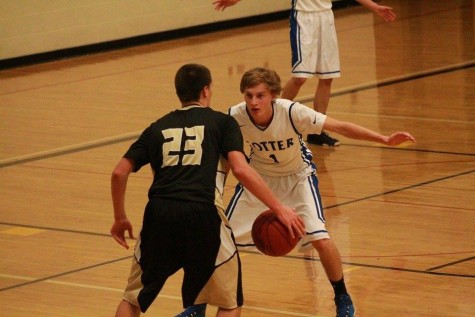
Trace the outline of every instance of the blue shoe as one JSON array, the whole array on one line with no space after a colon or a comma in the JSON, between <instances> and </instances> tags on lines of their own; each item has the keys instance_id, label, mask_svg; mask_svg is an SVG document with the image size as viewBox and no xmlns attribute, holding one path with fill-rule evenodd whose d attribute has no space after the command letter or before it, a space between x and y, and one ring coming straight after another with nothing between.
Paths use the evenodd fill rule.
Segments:
<instances>
[{"instance_id":1,"label":"blue shoe","mask_svg":"<svg viewBox=\"0 0 475 317\"><path fill-rule=\"evenodd\" d=\"M353 303L349 294L342 294L335 297L336 313L336 317L353 317L355 314L355 309L353 305Z\"/></svg>"},{"instance_id":2,"label":"blue shoe","mask_svg":"<svg viewBox=\"0 0 475 317\"><path fill-rule=\"evenodd\" d=\"M206 304L200 304L198 305L193 305L188 307L181 313L175 316L176 317L205 317L206 308Z\"/></svg>"}]
</instances>

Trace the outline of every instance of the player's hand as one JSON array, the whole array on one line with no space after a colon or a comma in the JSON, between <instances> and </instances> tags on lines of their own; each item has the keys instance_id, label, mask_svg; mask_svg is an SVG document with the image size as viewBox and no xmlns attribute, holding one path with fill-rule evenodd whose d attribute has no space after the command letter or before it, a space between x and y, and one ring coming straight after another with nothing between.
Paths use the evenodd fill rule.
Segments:
<instances>
[{"instance_id":1,"label":"player's hand","mask_svg":"<svg viewBox=\"0 0 475 317\"><path fill-rule=\"evenodd\" d=\"M305 236L306 232L304 223L300 216L297 215L294 209L286 207L279 212L276 212L276 216L280 222L282 222L290 233L292 238Z\"/></svg>"},{"instance_id":2,"label":"player's hand","mask_svg":"<svg viewBox=\"0 0 475 317\"><path fill-rule=\"evenodd\" d=\"M215 10L222 11L224 11L226 8L236 4L241 0L216 0L218 1L214 1L213 3Z\"/></svg>"},{"instance_id":3,"label":"player's hand","mask_svg":"<svg viewBox=\"0 0 475 317\"><path fill-rule=\"evenodd\" d=\"M396 14L394 13L392 8L390 7L378 5L376 8L376 13L380 16L387 22L392 22L396 20Z\"/></svg>"},{"instance_id":4,"label":"player's hand","mask_svg":"<svg viewBox=\"0 0 475 317\"><path fill-rule=\"evenodd\" d=\"M391 135L388 138L386 142L386 144L390 146L394 146L398 145L407 141L411 141L411 142L415 143L415 138L410 134L406 132L396 132Z\"/></svg>"},{"instance_id":5,"label":"player's hand","mask_svg":"<svg viewBox=\"0 0 475 317\"><path fill-rule=\"evenodd\" d=\"M132 225L128 219L126 218L119 220L115 220L110 231L111 234L115 241L125 248L129 250L129 246L126 241L125 236L125 231L128 231L130 240L131 239L135 239L135 238L133 234L133 229Z\"/></svg>"}]
</instances>

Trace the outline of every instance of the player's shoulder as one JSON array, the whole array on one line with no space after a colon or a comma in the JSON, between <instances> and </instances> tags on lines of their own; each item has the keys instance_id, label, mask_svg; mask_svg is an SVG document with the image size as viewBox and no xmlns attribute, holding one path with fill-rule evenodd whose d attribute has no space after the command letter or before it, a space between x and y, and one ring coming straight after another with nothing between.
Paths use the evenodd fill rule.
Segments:
<instances>
[{"instance_id":1,"label":"player's shoulder","mask_svg":"<svg viewBox=\"0 0 475 317\"><path fill-rule=\"evenodd\" d=\"M228 114L234 117L238 115L246 114L246 104L244 101L233 106L228 109Z\"/></svg>"},{"instance_id":2,"label":"player's shoulder","mask_svg":"<svg viewBox=\"0 0 475 317\"><path fill-rule=\"evenodd\" d=\"M286 99L278 98L274 100L274 104L279 107L288 109L295 104L297 104L297 102Z\"/></svg>"},{"instance_id":3,"label":"player's shoulder","mask_svg":"<svg viewBox=\"0 0 475 317\"><path fill-rule=\"evenodd\" d=\"M217 110L216 110L209 108L212 113L214 117L216 122L219 122L219 124L222 128L227 129L238 127L238 124L236 119L228 113Z\"/></svg>"},{"instance_id":4,"label":"player's shoulder","mask_svg":"<svg viewBox=\"0 0 475 317\"><path fill-rule=\"evenodd\" d=\"M275 99L274 104L274 110L277 112L283 112L288 113L296 111L298 111L303 108L308 108L298 102L297 102L286 99Z\"/></svg>"},{"instance_id":5,"label":"player's shoulder","mask_svg":"<svg viewBox=\"0 0 475 317\"><path fill-rule=\"evenodd\" d=\"M292 113L297 112L302 112L315 111L305 105L298 102L285 99L275 99L275 104L280 108Z\"/></svg>"}]
</instances>

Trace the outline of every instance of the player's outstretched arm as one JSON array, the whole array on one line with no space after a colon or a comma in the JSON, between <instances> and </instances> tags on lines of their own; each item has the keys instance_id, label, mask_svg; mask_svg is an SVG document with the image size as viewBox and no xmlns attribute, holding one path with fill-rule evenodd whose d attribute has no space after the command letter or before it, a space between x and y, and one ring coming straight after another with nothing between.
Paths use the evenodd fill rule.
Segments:
<instances>
[{"instance_id":1,"label":"player's outstretched arm","mask_svg":"<svg viewBox=\"0 0 475 317\"><path fill-rule=\"evenodd\" d=\"M415 138L411 134L407 132L396 132L388 136L383 135L371 130L353 123L342 121L327 117L323 125L323 129L326 130L337 133L346 137L359 140L363 140L381 143L390 146L395 146L403 143L408 141L411 142L415 142Z\"/></svg>"},{"instance_id":2,"label":"player's outstretched arm","mask_svg":"<svg viewBox=\"0 0 475 317\"><path fill-rule=\"evenodd\" d=\"M122 246L127 249L129 248L125 238L125 231L128 231L130 238L134 239L133 230L132 225L128 219L125 212L125 196L128 178L133 169L133 162L127 159L122 158L117 165L112 173L111 180L111 190L114 214L114 222L110 230L112 237Z\"/></svg>"},{"instance_id":3,"label":"player's outstretched arm","mask_svg":"<svg viewBox=\"0 0 475 317\"><path fill-rule=\"evenodd\" d=\"M274 212L279 220L285 225L292 236L292 238L305 236L305 229L303 221L295 212L295 210L281 203L270 189L262 178L247 162L243 153L238 151L233 151L228 153L227 159L233 175L239 180L241 184L268 207Z\"/></svg>"},{"instance_id":4,"label":"player's outstretched arm","mask_svg":"<svg viewBox=\"0 0 475 317\"><path fill-rule=\"evenodd\" d=\"M394 13L392 8L387 6L383 6L376 3L371 0L355 0L359 3L377 14L381 17L387 22L392 22L396 20L396 14Z\"/></svg>"},{"instance_id":5,"label":"player's outstretched arm","mask_svg":"<svg viewBox=\"0 0 475 317\"><path fill-rule=\"evenodd\" d=\"M241 1L239 0L217 0L213 2L213 3L215 10L222 11L223 11L228 7L232 6Z\"/></svg>"}]
</instances>

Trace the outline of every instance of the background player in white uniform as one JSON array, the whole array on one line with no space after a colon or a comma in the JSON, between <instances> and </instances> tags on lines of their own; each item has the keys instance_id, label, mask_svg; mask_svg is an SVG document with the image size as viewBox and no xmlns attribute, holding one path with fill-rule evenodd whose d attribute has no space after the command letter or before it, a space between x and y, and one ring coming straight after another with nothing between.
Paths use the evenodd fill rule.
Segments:
<instances>
[{"instance_id":1,"label":"background player in white uniform","mask_svg":"<svg viewBox=\"0 0 475 317\"><path fill-rule=\"evenodd\" d=\"M292 100L296 97L300 89L307 79L315 76L319 78L313 102L313 106L316 111L326 114L331 93L332 79L340 77L340 65L337 36L331 0L291 0L290 25L290 42L292 57L292 76L285 85L282 92L282 98ZM387 22L393 22L396 17L391 7L379 5L371 0L355 0L359 3L380 16ZM327 146L339 146L339 141L324 132L320 134L309 134L307 139L308 143ZM217 10L222 10L241 1L239 0L217 0L213 3Z\"/></svg>"},{"instance_id":2,"label":"background player in white uniform","mask_svg":"<svg viewBox=\"0 0 475 317\"><path fill-rule=\"evenodd\" d=\"M283 99L276 99L281 90L280 78L274 71L263 68L255 68L245 72L241 80L240 89L244 96L245 101L231 108L228 112L238 121L245 141L250 147L250 164L263 178L274 193L284 202L295 209L297 214L304 220L307 233L303 242L317 250L322 264L335 292L335 302L338 316L354 316L353 303L344 283L341 259L337 248L331 239L325 227L325 221L319 193L315 167L312 162L312 153L301 139L304 133L321 133L323 128L350 138L371 141L393 146L408 141L416 141L408 132L397 132L389 136L385 136L355 124L336 120L298 103ZM258 215L267 208L239 183L226 212L235 236L237 247L253 248L251 232L253 222Z\"/></svg>"},{"instance_id":3,"label":"background player in white uniform","mask_svg":"<svg viewBox=\"0 0 475 317\"><path fill-rule=\"evenodd\" d=\"M219 306L217 317L238 317L243 303L242 287L239 256L227 220L219 209L224 179L224 167L220 158L226 158L233 173L245 186L263 200L286 225L290 232L299 236L305 233L301 219L295 214L293 209L283 205L268 188L259 175L248 165L244 155L242 135L235 119L227 115L209 108L211 97L211 74L207 68L198 64L188 64L181 67L176 74L175 83L177 94L183 107L166 115L150 125L132 145L114 169L111 180L114 217L111 233L114 239L121 245L128 248L124 235L127 230L132 237L132 226L126 215L124 203L127 183L130 173L138 171L143 165L151 164L155 176L148 192L149 200L145 209L142 229L136 246L127 288L116 312L116 317L132 317L146 311L155 299L168 278L180 269L184 270L182 293L184 307L195 305L200 306L200 312L185 312L179 316L204 317L205 303Z\"/></svg>"}]
</instances>

